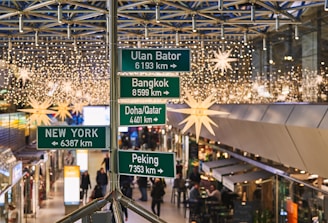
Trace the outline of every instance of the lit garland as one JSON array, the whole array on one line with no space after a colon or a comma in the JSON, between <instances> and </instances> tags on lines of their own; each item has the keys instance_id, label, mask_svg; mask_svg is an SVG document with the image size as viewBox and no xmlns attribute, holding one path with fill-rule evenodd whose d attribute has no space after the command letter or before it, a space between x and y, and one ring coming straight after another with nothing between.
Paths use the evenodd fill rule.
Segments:
<instances>
[{"instance_id":1,"label":"lit garland","mask_svg":"<svg viewBox=\"0 0 328 223\"><path fill-rule=\"evenodd\" d=\"M31 94L38 101L43 101L50 97L53 104L58 104L65 101L72 107L76 106L72 111L78 113L82 111L81 105L108 105L110 100L109 64L109 60L105 45L102 40L94 41L83 40L77 41L77 51L72 42L55 39L45 40L39 39L39 47L30 42L12 42L12 49L9 53L6 47L2 48L3 57L0 63L0 73L5 79L4 87L6 92L3 96L6 102L21 106L28 106L28 98ZM270 103L280 101L290 102L327 100L328 84L326 73L327 68L323 67L323 71L318 72L303 70L293 67L288 73L282 73L278 71L269 73L253 74L252 55L254 51L250 41L246 43L237 39L214 39L210 37L203 39L198 37L193 40L185 40L181 37L179 47L187 47L191 49L191 72L175 74L166 73L163 75L179 75L181 79L181 87L182 97L178 101L170 100L173 102L184 103L185 92L190 92L196 101L205 99L214 93L215 103ZM136 40L119 41L119 46L126 47L162 47L167 45L176 49L175 41L164 40L155 37L148 42L139 44ZM138 75L152 75L149 73L138 73ZM122 75L136 75L133 73L126 73Z\"/></svg>"},{"instance_id":2,"label":"lit garland","mask_svg":"<svg viewBox=\"0 0 328 223\"><path fill-rule=\"evenodd\" d=\"M71 103L78 101L82 101L87 103L104 104L109 104L109 86L108 63L105 52L105 47L99 43L94 47L94 50L87 50L81 46L75 52L71 43L61 42L54 43L50 42L44 42L37 47L23 44L25 43L15 43L11 52L6 60L9 61L9 66L3 66L2 73L6 82L4 86L8 93L4 95L6 102L26 107L29 95L33 95L37 101L41 101L46 97L50 97L55 105L63 101ZM77 99L77 92L83 92Z\"/></svg>"}]
</instances>

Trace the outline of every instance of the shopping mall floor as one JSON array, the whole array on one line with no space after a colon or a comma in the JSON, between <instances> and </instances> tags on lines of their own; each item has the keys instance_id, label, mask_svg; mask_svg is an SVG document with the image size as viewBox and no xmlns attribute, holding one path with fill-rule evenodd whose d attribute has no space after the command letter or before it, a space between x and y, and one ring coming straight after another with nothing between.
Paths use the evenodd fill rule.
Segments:
<instances>
[{"instance_id":1,"label":"shopping mall floor","mask_svg":"<svg viewBox=\"0 0 328 223\"><path fill-rule=\"evenodd\" d=\"M47 199L43 201L42 206L37 212L35 217L29 217L25 216L22 222L25 223L54 223L61 219L65 216L65 210L63 196L64 191L63 184L63 179L61 176L54 184L49 194ZM183 206L177 209L177 204L171 203L171 195L173 179L166 179L167 186L166 189L166 193L164 196L164 202L161 206L161 218L168 223L172 222L176 223L182 223L189 222L188 218L184 218L184 210ZM100 167L104 154L99 151L89 152L89 172L92 185L95 185L95 176L96 172ZM150 211L151 207L150 191L148 189L148 202L143 202L138 200L141 196L138 188L134 186L133 193L133 198L138 204L142 206L146 209ZM147 222L147 220L130 210L128 210L128 220L124 222L137 223L141 223ZM87 193L91 193L90 189ZM78 223L82 222L80 219Z\"/></svg>"}]
</instances>

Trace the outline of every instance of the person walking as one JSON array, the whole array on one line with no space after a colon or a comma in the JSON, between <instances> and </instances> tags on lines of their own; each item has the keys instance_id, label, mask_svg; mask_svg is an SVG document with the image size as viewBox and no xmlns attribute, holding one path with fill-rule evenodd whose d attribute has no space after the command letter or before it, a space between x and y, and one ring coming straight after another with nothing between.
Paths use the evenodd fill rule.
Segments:
<instances>
[{"instance_id":1,"label":"person walking","mask_svg":"<svg viewBox=\"0 0 328 223\"><path fill-rule=\"evenodd\" d=\"M181 174L179 175L183 176L183 165L182 165L180 160L177 160L176 163L176 174Z\"/></svg>"},{"instance_id":2,"label":"person walking","mask_svg":"<svg viewBox=\"0 0 328 223\"><path fill-rule=\"evenodd\" d=\"M147 191L147 181L148 181L147 177L139 177L137 181L138 186L141 193L141 198L138 200L142 201L146 201L148 200Z\"/></svg>"},{"instance_id":3,"label":"person walking","mask_svg":"<svg viewBox=\"0 0 328 223\"><path fill-rule=\"evenodd\" d=\"M107 174L110 173L110 158L108 153L106 153L106 154L101 164L101 165L105 164L105 169Z\"/></svg>"},{"instance_id":4,"label":"person walking","mask_svg":"<svg viewBox=\"0 0 328 223\"><path fill-rule=\"evenodd\" d=\"M120 188L123 194L124 195L129 198L132 199L132 191L131 184L133 180L133 177L126 175L120 175ZM128 213L127 209L123 204L121 207L123 212L125 216L125 221L128 221Z\"/></svg>"},{"instance_id":5,"label":"person walking","mask_svg":"<svg viewBox=\"0 0 328 223\"><path fill-rule=\"evenodd\" d=\"M152 199L151 208L154 214L155 214L158 216L160 216L160 210L162 198L163 197L165 193L163 184L159 178L156 178L153 186L151 191L151 195Z\"/></svg>"},{"instance_id":6,"label":"person walking","mask_svg":"<svg viewBox=\"0 0 328 223\"><path fill-rule=\"evenodd\" d=\"M108 182L108 176L105 172L104 168L102 166L99 171L97 173L96 180L97 184L101 186L102 190L102 195L105 196L106 194Z\"/></svg>"},{"instance_id":7,"label":"person walking","mask_svg":"<svg viewBox=\"0 0 328 223\"><path fill-rule=\"evenodd\" d=\"M82 190L82 196L81 198L83 202L85 201L86 203L88 196L88 189L92 187L91 185L90 178L88 171L84 171L81 177L81 182L80 187Z\"/></svg>"},{"instance_id":8,"label":"person walking","mask_svg":"<svg viewBox=\"0 0 328 223\"><path fill-rule=\"evenodd\" d=\"M66 156L64 160L64 164L67 165L74 165L75 161L75 159L71 151L68 151Z\"/></svg>"},{"instance_id":9,"label":"person walking","mask_svg":"<svg viewBox=\"0 0 328 223\"><path fill-rule=\"evenodd\" d=\"M198 170L198 166L193 166L192 172L189 175L189 179L191 182L191 187L196 184L200 184L201 180L201 178L200 174Z\"/></svg>"},{"instance_id":10,"label":"person walking","mask_svg":"<svg viewBox=\"0 0 328 223\"><path fill-rule=\"evenodd\" d=\"M90 201L98 198L102 198L103 196L102 189L101 185L97 184L94 188L90 197Z\"/></svg>"},{"instance_id":11,"label":"person walking","mask_svg":"<svg viewBox=\"0 0 328 223\"><path fill-rule=\"evenodd\" d=\"M181 199L181 193L183 196L183 204L186 200L186 188L187 190L185 183L186 185L186 181L183 179L181 174L179 173L178 173L176 178L174 180L173 184L173 188L177 190L178 194L177 199L177 203L178 207L180 207Z\"/></svg>"}]
</instances>

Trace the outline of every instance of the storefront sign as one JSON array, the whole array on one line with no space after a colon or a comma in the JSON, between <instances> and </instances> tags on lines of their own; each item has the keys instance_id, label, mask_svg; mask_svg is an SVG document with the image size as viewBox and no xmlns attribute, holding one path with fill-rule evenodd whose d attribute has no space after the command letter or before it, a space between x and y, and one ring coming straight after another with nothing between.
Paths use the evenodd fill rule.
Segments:
<instances>
[{"instance_id":1,"label":"storefront sign","mask_svg":"<svg viewBox=\"0 0 328 223\"><path fill-rule=\"evenodd\" d=\"M22 177L23 176L22 169L22 163L20 160L17 164L12 167L10 179L11 185L15 185Z\"/></svg>"}]
</instances>

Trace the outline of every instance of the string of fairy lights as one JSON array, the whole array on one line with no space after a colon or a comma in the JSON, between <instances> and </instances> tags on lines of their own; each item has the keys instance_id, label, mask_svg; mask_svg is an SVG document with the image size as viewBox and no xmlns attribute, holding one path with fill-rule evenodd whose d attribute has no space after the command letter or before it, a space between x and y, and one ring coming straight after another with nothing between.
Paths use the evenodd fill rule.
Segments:
<instances>
[{"instance_id":1,"label":"string of fairy lights","mask_svg":"<svg viewBox=\"0 0 328 223\"><path fill-rule=\"evenodd\" d=\"M59 103L66 102L73 104L82 102L88 104L108 104L109 100L109 88L108 59L105 53L105 47L99 42L93 50L84 49L84 46L80 45L76 50L74 45L63 42L41 44L37 47L21 44L13 45L11 51L4 55L3 63L8 64L2 68L1 75L4 75L4 88L8 91L5 95L5 100L11 103L22 106L26 106L28 101L27 98L33 96L36 100L41 102L49 98L51 99L54 105ZM23 71L26 75L21 75Z\"/></svg>"},{"instance_id":2,"label":"string of fairy lights","mask_svg":"<svg viewBox=\"0 0 328 223\"><path fill-rule=\"evenodd\" d=\"M5 93L1 95L6 102L25 107L29 106L29 97L33 97L37 101L41 103L46 100L50 99L53 106L63 103L68 103L76 113L85 105L108 105L110 99L109 60L106 45L103 41L90 41L84 40L71 42L63 41L44 41L40 39L37 46L30 42L16 41L6 45L1 49L2 55L0 59L0 75L3 76ZM178 47L188 47L191 51L191 72L185 73L180 73L182 97L178 100L172 100L173 103L183 103L187 91L196 100L203 100L214 93L215 103L270 103L279 101L286 102L296 102L303 101L314 102L319 100L326 101L327 78L325 76L325 71L309 71L293 67L286 74L278 71L268 73L254 74L252 60L254 49L251 42L245 42L240 39L208 39L196 38L192 40L180 40ZM163 48L167 44L176 49L176 44L169 43L155 38L149 40L148 45L142 44L136 40L132 41L119 42L119 47L158 47ZM155 75L151 73L140 74L138 75Z\"/></svg>"}]
</instances>

